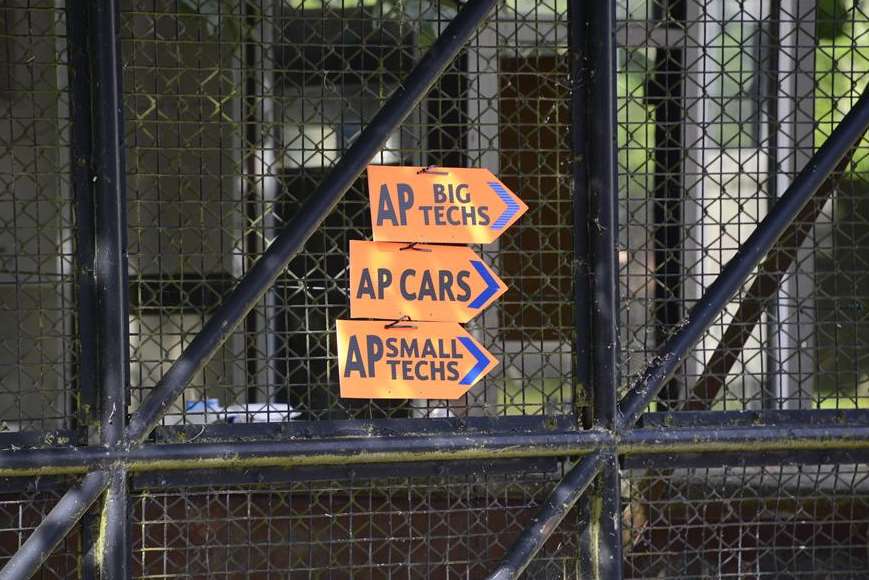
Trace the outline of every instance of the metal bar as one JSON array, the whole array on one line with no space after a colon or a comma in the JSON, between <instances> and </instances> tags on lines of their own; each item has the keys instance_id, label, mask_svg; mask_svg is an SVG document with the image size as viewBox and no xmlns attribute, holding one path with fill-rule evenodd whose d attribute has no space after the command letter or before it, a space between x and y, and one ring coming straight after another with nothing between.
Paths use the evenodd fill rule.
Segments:
<instances>
[{"instance_id":1,"label":"metal bar","mask_svg":"<svg viewBox=\"0 0 869 580\"><path fill-rule=\"evenodd\" d=\"M91 108L91 88L88 9L84 6L65 3L65 12L68 61L70 137L70 186L75 206L76 242L75 271L77 291L75 326L78 342L75 359L74 407L76 411L75 425L78 429L79 444L88 444L88 426L94 423L99 407L97 384L98 350L96 328L97 299L94 268L95 244L94 201L91 188L92 129ZM82 579L94 580L97 576L94 554L96 518L87 513L80 522L82 561ZM5 449L9 444L0 443Z\"/></svg>"},{"instance_id":2,"label":"metal bar","mask_svg":"<svg viewBox=\"0 0 869 580\"><path fill-rule=\"evenodd\" d=\"M589 153L588 143L587 94L585 88L587 77L587 48L585 43L587 22L586 7L587 3L581 0L572 0L568 5L571 81L571 142L573 157L573 188L572 192L575 266L574 277L574 322L575 326L574 341L575 360L574 365L575 402L584 401L592 396L591 357L593 342L588 331L591 326L593 284L591 266L591 253L588 226L590 222L589 191ZM581 419L590 427L594 419L592 406L584 405L580 411L587 415ZM579 397L579 390L585 391L585 397Z\"/></svg>"},{"instance_id":3,"label":"metal bar","mask_svg":"<svg viewBox=\"0 0 869 580\"><path fill-rule=\"evenodd\" d=\"M586 531L591 537L594 556L591 560L591 578L621 580L623 576L621 486L618 455L608 451L603 457L595 485L596 489L591 498L591 507L588 518L589 525Z\"/></svg>"},{"instance_id":4,"label":"metal bar","mask_svg":"<svg viewBox=\"0 0 869 580\"><path fill-rule=\"evenodd\" d=\"M614 427L617 409L619 376L618 357L618 262L617 256L618 210L616 83L615 3L611 2L588 3L585 36L593 35L594 42L587 40L590 70L587 87L588 141L588 196L590 201L592 221L588 223L591 251L593 258L593 287L591 331L594 346L592 352L592 375L594 415L595 424L608 428Z\"/></svg>"},{"instance_id":5,"label":"metal bar","mask_svg":"<svg viewBox=\"0 0 869 580\"><path fill-rule=\"evenodd\" d=\"M576 427L574 417L570 415L552 416L538 416L467 417L431 418L421 421L417 418L391 418L387 419L324 421L319 420L264 423L215 423L208 425L169 425L156 428L154 442L180 443L194 439L199 443L208 442L283 440L298 438L315 439L349 437L363 437L368 438L423 435L441 436L448 435L481 435L505 433L551 433L573 431ZM25 438L32 447L41 446L41 438ZM4 437L0 432L0 449L3 445ZM17 440L9 437L13 443Z\"/></svg>"},{"instance_id":6,"label":"metal bar","mask_svg":"<svg viewBox=\"0 0 869 580\"><path fill-rule=\"evenodd\" d=\"M577 456L612 448L622 457L684 453L709 454L752 451L757 457L775 451L869 450L869 422L862 420L850 425L848 421L802 424L713 426L674 428L636 428L617 436L602 430L528 434L505 433L484 435L406 436L366 438L300 439L232 443L190 443L142 446L129 450L104 448L99 446L8 450L0 452L0 477L42 476L60 474L76 474L115 467L124 467L133 473L166 470L243 469L253 467L278 467L293 469L303 466L340 466L379 463L395 464L438 461L469 461L524 458Z\"/></svg>"},{"instance_id":7,"label":"metal bar","mask_svg":"<svg viewBox=\"0 0 869 580\"><path fill-rule=\"evenodd\" d=\"M231 467L238 468L269 466L292 468L309 465L336 465L454 460L499 459L531 457L583 455L615 441L610 434L599 429L575 432L537 433L504 433L496 435L397 436L386 438L307 439L228 443L193 443L158 445L146 445L128 450L97 447L63 448L49 448L0 452L0 476L64 473L81 473L87 470L104 469L113 465L122 465L134 472L142 471Z\"/></svg>"},{"instance_id":8,"label":"metal bar","mask_svg":"<svg viewBox=\"0 0 869 580\"><path fill-rule=\"evenodd\" d=\"M491 580L509 580L518 578L571 510L599 470L603 457L603 452L599 451L580 460L565 476L552 492L540 510L508 550L497 568L487 579Z\"/></svg>"},{"instance_id":9,"label":"metal bar","mask_svg":"<svg viewBox=\"0 0 869 580\"><path fill-rule=\"evenodd\" d=\"M405 80L384 105L326 178L299 211L295 219L283 230L195 337L132 416L127 429L127 436L131 444L143 441L158 423L166 409L180 394L197 371L211 358L222 343L253 307L334 207L386 141L390 134L416 106L458 53L494 5L496 0L472 0L457 15Z\"/></svg>"},{"instance_id":10,"label":"metal bar","mask_svg":"<svg viewBox=\"0 0 869 580\"><path fill-rule=\"evenodd\" d=\"M696 343L747 278L804 206L815 194L842 158L863 135L869 126L869 90L865 90L853 107L792 183L788 189L725 267L690 313L683 328L670 338L619 404L620 415L617 422L619 429L632 425L651 402L691 348Z\"/></svg>"},{"instance_id":11,"label":"metal bar","mask_svg":"<svg viewBox=\"0 0 869 580\"><path fill-rule=\"evenodd\" d=\"M95 122L93 134L93 181L96 215L96 235L95 274L97 294L97 326L99 353L97 374L100 393L100 444L108 449L122 445L127 413L127 396L129 384L129 340L126 175L124 137L122 70L120 47L120 0L90 3L90 51L95 83L93 106ZM130 577L131 549L128 511L128 488L125 470L117 468L106 474L110 484L104 495L94 558L95 567L100 578L121 579Z\"/></svg>"},{"instance_id":12,"label":"metal bar","mask_svg":"<svg viewBox=\"0 0 869 580\"><path fill-rule=\"evenodd\" d=\"M70 123L70 182L76 210L76 255L77 309L76 322L78 345L76 356L76 398L77 422L86 426L94 417L94 412L98 408L97 377L98 354L97 338L95 334L97 301L94 269L95 245L94 201L91 189L91 129L91 83L89 54L87 39L89 33L88 12L84 7L65 4L68 55Z\"/></svg>"},{"instance_id":13,"label":"metal bar","mask_svg":"<svg viewBox=\"0 0 869 580\"><path fill-rule=\"evenodd\" d=\"M573 41L578 45L584 42L588 54L586 96L587 107L581 114L587 115L586 147L588 152L588 195L591 211L583 226L589 231L591 257L593 261L592 284L591 338L593 425L611 431L615 426L620 379L619 356L618 222L619 188L618 184L616 92L617 60L615 2L583 2L576 0L582 7L576 6L575 12L585 19L570 29L578 36ZM621 521L619 505L620 491L619 474L615 457L607 453L590 493L585 499L581 510L588 522L580 537L580 561L590 563L593 578L621 578ZM584 333L589 326L576 328Z\"/></svg>"},{"instance_id":14,"label":"metal bar","mask_svg":"<svg viewBox=\"0 0 869 580\"><path fill-rule=\"evenodd\" d=\"M26 540L0 570L0 580L18 580L30 578L40 566L50 555L67 534L106 486L109 479L108 473L98 471L86 475L81 482L69 489Z\"/></svg>"}]
</instances>

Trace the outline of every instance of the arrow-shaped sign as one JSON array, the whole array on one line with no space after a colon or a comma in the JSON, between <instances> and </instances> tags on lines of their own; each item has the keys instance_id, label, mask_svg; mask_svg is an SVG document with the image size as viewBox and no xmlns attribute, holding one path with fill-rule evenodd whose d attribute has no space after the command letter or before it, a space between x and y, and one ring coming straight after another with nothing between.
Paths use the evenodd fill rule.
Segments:
<instances>
[{"instance_id":1,"label":"arrow-shaped sign","mask_svg":"<svg viewBox=\"0 0 869 580\"><path fill-rule=\"evenodd\" d=\"M489 171L481 168L425 168L369 165L368 170L368 184L374 237L376 241L451 243L491 243L525 213L527 206Z\"/></svg>"},{"instance_id":2,"label":"arrow-shaped sign","mask_svg":"<svg viewBox=\"0 0 869 580\"><path fill-rule=\"evenodd\" d=\"M394 320L405 316L417 321L445 321L468 322L490 305L506 291L507 287L474 252L465 246L411 245L403 243L372 242L352 240L350 244L350 305L352 318L376 318Z\"/></svg>"},{"instance_id":3,"label":"arrow-shaped sign","mask_svg":"<svg viewBox=\"0 0 869 580\"><path fill-rule=\"evenodd\" d=\"M347 398L428 399L457 399L497 365L497 360L458 324L441 322L412 322L396 324L379 321L337 320L337 331L340 383L340 395Z\"/></svg>"}]
</instances>

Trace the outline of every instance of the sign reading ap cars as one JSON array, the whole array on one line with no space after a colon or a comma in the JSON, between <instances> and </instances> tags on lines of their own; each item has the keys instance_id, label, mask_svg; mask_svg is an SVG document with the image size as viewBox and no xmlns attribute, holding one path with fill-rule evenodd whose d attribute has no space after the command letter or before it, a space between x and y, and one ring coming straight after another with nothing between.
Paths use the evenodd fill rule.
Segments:
<instances>
[{"instance_id":1,"label":"sign reading ap cars","mask_svg":"<svg viewBox=\"0 0 869 580\"><path fill-rule=\"evenodd\" d=\"M411 399L415 398L456 399L463 395L478 381L497 365L497 361L469 334L457 323L431 322L420 324L385 325L383 321L337 320L339 370L342 397L361 398Z\"/></svg>"},{"instance_id":2,"label":"sign reading ap cars","mask_svg":"<svg viewBox=\"0 0 869 580\"><path fill-rule=\"evenodd\" d=\"M416 245L411 248L408 244L350 240L350 304L352 318L376 318L394 320L406 316L415 321L443 321L468 322L490 305L506 291L506 286L470 248L463 246Z\"/></svg>"},{"instance_id":3,"label":"sign reading ap cars","mask_svg":"<svg viewBox=\"0 0 869 580\"><path fill-rule=\"evenodd\" d=\"M418 167L378 166L372 164L368 169L368 184L374 237L374 241L419 242L467 244L474 243L490 243L513 224L529 208L488 170L481 168L440 168L428 170Z\"/></svg>"}]
</instances>

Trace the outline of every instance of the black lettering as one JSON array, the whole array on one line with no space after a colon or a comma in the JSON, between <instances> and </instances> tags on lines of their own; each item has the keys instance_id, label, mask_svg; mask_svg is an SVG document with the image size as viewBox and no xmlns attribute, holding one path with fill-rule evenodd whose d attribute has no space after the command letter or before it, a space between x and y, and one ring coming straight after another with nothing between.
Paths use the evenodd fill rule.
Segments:
<instances>
[{"instance_id":1,"label":"black lettering","mask_svg":"<svg viewBox=\"0 0 869 580\"><path fill-rule=\"evenodd\" d=\"M397 360L387 360L386 363L389 367L391 372L391 380L397 380L397 376L398 366L401 361Z\"/></svg>"},{"instance_id":2,"label":"black lettering","mask_svg":"<svg viewBox=\"0 0 869 580\"><path fill-rule=\"evenodd\" d=\"M459 380L458 361L449 361L447 364L447 376L446 380L451 381L455 381Z\"/></svg>"},{"instance_id":3,"label":"black lettering","mask_svg":"<svg viewBox=\"0 0 869 580\"><path fill-rule=\"evenodd\" d=\"M368 372L369 378L373 378L375 375L375 363L382 358L383 352L383 343L379 336L367 335L367 352Z\"/></svg>"},{"instance_id":4,"label":"black lettering","mask_svg":"<svg viewBox=\"0 0 869 580\"><path fill-rule=\"evenodd\" d=\"M447 203L447 197L444 191L444 184L433 184L433 189L434 203Z\"/></svg>"},{"instance_id":5,"label":"black lettering","mask_svg":"<svg viewBox=\"0 0 869 580\"><path fill-rule=\"evenodd\" d=\"M465 302L469 300L471 296L471 289L468 280L471 275L470 271L462 270L456 275L456 282L462 293L456 295L456 300L460 302Z\"/></svg>"},{"instance_id":6,"label":"black lettering","mask_svg":"<svg viewBox=\"0 0 869 580\"><path fill-rule=\"evenodd\" d=\"M414 196L412 188L407 184L399 183L397 186L398 206L401 225L407 225L407 211L414 206Z\"/></svg>"},{"instance_id":7,"label":"black lettering","mask_svg":"<svg viewBox=\"0 0 869 580\"><path fill-rule=\"evenodd\" d=\"M419 358L419 348L418 341L414 339L402 339L401 341L399 354L400 358Z\"/></svg>"},{"instance_id":8,"label":"black lettering","mask_svg":"<svg viewBox=\"0 0 869 580\"><path fill-rule=\"evenodd\" d=\"M469 189L467 184L458 184L455 189L455 199L460 203L469 203L471 198Z\"/></svg>"},{"instance_id":9,"label":"black lettering","mask_svg":"<svg viewBox=\"0 0 869 580\"><path fill-rule=\"evenodd\" d=\"M478 225L482 226L486 226L490 224L490 218L488 214L488 206L482 206L477 208L477 212L479 216Z\"/></svg>"},{"instance_id":10,"label":"black lettering","mask_svg":"<svg viewBox=\"0 0 869 580\"><path fill-rule=\"evenodd\" d=\"M398 354L397 339L393 337L385 339L385 357L388 359L392 358L396 358Z\"/></svg>"},{"instance_id":11,"label":"black lettering","mask_svg":"<svg viewBox=\"0 0 869 580\"><path fill-rule=\"evenodd\" d=\"M344 367L344 374L345 378L350 378L352 370L358 372L361 378L366 378L365 368L362 360L362 356L357 337L355 335L349 337L347 357Z\"/></svg>"},{"instance_id":12,"label":"black lettering","mask_svg":"<svg viewBox=\"0 0 869 580\"><path fill-rule=\"evenodd\" d=\"M456 216L461 213L462 208L455 206L451 206L446 208L446 212L447 224L457 226L463 225L462 221Z\"/></svg>"},{"instance_id":13,"label":"black lettering","mask_svg":"<svg viewBox=\"0 0 869 580\"><path fill-rule=\"evenodd\" d=\"M400 277L400 283L399 287L401 295L405 300L409 300L411 301L416 300L416 294L408 290L407 286L408 284L408 278L413 278L416 274L416 269L408 269L403 271Z\"/></svg>"},{"instance_id":14,"label":"black lettering","mask_svg":"<svg viewBox=\"0 0 869 580\"><path fill-rule=\"evenodd\" d=\"M399 225L398 221L388 188L386 184L382 184L380 191L380 196L378 205L377 220L377 225L383 225L386 220L390 220L393 226Z\"/></svg>"},{"instance_id":15,"label":"black lettering","mask_svg":"<svg viewBox=\"0 0 869 580\"><path fill-rule=\"evenodd\" d=\"M442 302L447 299L451 301L455 300L452 289L453 279L452 272L445 270L439 270L439 298Z\"/></svg>"},{"instance_id":16,"label":"black lettering","mask_svg":"<svg viewBox=\"0 0 869 580\"><path fill-rule=\"evenodd\" d=\"M384 297L384 290L390 286L392 281L392 274L388 269L384 268L378 268L378 298L382 300Z\"/></svg>"},{"instance_id":17,"label":"black lettering","mask_svg":"<svg viewBox=\"0 0 869 580\"><path fill-rule=\"evenodd\" d=\"M422 371L423 371L424 367L429 364L427 361L418 361L415 366L415 379L422 381L428 381L429 377L424 375Z\"/></svg>"},{"instance_id":18,"label":"black lettering","mask_svg":"<svg viewBox=\"0 0 869 580\"><path fill-rule=\"evenodd\" d=\"M423 349L421 355L422 359L427 357L432 358L437 358L437 354L434 346L431 340L427 340L424 342Z\"/></svg>"},{"instance_id":19,"label":"black lettering","mask_svg":"<svg viewBox=\"0 0 869 580\"><path fill-rule=\"evenodd\" d=\"M463 225L476 225L477 221L476 216L476 211L474 207L470 206L461 206Z\"/></svg>"},{"instance_id":20,"label":"black lettering","mask_svg":"<svg viewBox=\"0 0 869 580\"><path fill-rule=\"evenodd\" d=\"M435 363L431 363L430 372L429 376L430 380L445 380L445 363L442 361Z\"/></svg>"},{"instance_id":21,"label":"black lettering","mask_svg":"<svg viewBox=\"0 0 869 580\"><path fill-rule=\"evenodd\" d=\"M375 292L370 272L368 268L363 268L360 278L359 287L357 291L357 299L361 299L365 296L375 300Z\"/></svg>"},{"instance_id":22,"label":"black lettering","mask_svg":"<svg viewBox=\"0 0 869 580\"><path fill-rule=\"evenodd\" d=\"M426 270L422 274L418 297L417 299L421 301L427 298L433 301L437 300L437 298L433 282L430 271Z\"/></svg>"}]
</instances>

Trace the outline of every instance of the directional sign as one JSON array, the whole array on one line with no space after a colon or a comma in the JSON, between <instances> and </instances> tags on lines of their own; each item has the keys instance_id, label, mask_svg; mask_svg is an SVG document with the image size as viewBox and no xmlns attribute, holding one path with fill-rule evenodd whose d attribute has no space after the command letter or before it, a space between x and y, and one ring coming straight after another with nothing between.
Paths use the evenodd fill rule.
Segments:
<instances>
[{"instance_id":1,"label":"directional sign","mask_svg":"<svg viewBox=\"0 0 869 580\"><path fill-rule=\"evenodd\" d=\"M406 316L415 321L444 321L467 322L485 309L506 291L507 287L473 251L465 246L410 245L405 243L370 242L351 240L350 245L350 305L352 318L377 318L393 320Z\"/></svg>"},{"instance_id":2,"label":"directional sign","mask_svg":"<svg viewBox=\"0 0 869 580\"><path fill-rule=\"evenodd\" d=\"M425 399L457 399L497 365L497 361L469 334L459 324L443 322L417 322L394 325L379 321L337 320L340 396L348 398Z\"/></svg>"},{"instance_id":3,"label":"directional sign","mask_svg":"<svg viewBox=\"0 0 869 580\"><path fill-rule=\"evenodd\" d=\"M369 165L368 170L368 185L374 237L375 241L450 243L490 243L511 226L529 208L488 170L480 168L426 168Z\"/></svg>"}]
</instances>

